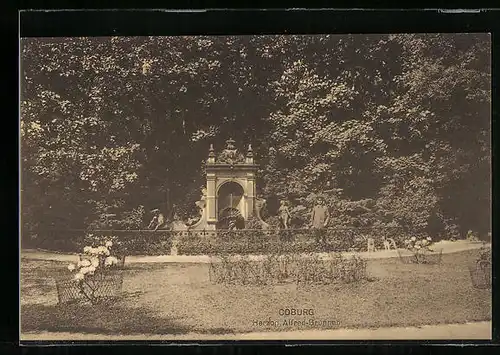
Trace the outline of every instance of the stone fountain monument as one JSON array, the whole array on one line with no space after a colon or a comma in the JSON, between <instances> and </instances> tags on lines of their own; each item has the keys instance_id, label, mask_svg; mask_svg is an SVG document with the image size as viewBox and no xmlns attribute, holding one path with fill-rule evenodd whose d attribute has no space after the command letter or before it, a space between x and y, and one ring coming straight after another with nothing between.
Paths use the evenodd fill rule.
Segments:
<instances>
[{"instance_id":1,"label":"stone fountain monument","mask_svg":"<svg viewBox=\"0 0 500 355\"><path fill-rule=\"evenodd\" d=\"M219 228L228 228L220 225L222 221L229 219L243 222L236 228L244 228L244 222L254 217L264 230L269 226L262 219L260 213L265 201L256 197L256 174L258 166L255 162L251 145L249 145L245 155L237 150L232 139L228 139L224 150L217 155L211 143L206 164L206 186L202 191L202 197L196 204L200 210L200 218L196 223L189 227L190 230L215 230Z\"/></svg>"}]
</instances>

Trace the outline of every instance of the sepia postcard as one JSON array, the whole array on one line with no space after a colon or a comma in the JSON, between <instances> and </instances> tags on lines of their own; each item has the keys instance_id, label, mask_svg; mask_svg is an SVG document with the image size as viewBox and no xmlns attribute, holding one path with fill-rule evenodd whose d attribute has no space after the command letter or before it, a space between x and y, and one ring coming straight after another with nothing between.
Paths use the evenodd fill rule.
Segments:
<instances>
[{"instance_id":1,"label":"sepia postcard","mask_svg":"<svg viewBox=\"0 0 500 355\"><path fill-rule=\"evenodd\" d=\"M401 34L251 35L207 36L24 37L20 39L20 174L21 178L20 341L137 340L413 340L492 339L491 238L491 35L484 33L407 33Z\"/></svg>"}]
</instances>

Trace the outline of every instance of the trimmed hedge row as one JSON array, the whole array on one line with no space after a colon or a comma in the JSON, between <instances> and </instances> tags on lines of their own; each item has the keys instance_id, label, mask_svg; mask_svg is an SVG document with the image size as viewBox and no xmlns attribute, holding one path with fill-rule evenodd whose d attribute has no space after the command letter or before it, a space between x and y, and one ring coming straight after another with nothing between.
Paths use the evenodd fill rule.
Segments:
<instances>
[{"instance_id":1,"label":"trimmed hedge row","mask_svg":"<svg viewBox=\"0 0 500 355\"><path fill-rule=\"evenodd\" d=\"M52 231L48 233L41 234L37 239L27 242L23 242L22 247L27 248L41 249L69 253L78 253L82 252L83 248L88 245L93 245L102 241L113 241L113 250L121 255L161 255L170 254L174 233L167 231L94 231L90 232L82 231Z\"/></svg>"},{"instance_id":2,"label":"trimmed hedge row","mask_svg":"<svg viewBox=\"0 0 500 355\"><path fill-rule=\"evenodd\" d=\"M348 228L330 229L322 231L325 241L317 242L318 231L309 229L285 230L232 230L176 232L167 230L149 231L132 230L118 231L86 231L82 230L60 231L52 231L43 233L36 239L28 242L23 241L22 247L74 253L81 252L84 246L94 244L100 240L106 241L111 240L117 253L125 255L161 255L170 254L173 240L176 236L179 241L177 248L178 254L185 255L213 255L222 253L229 254L265 254L276 251L290 253L361 251L366 249L366 237L372 237L376 240L376 248L383 249L381 236L395 239L398 245L402 246L402 239L410 237L400 229Z\"/></svg>"},{"instance_id":3,"label":"trimmed hedge row","mask_svg":"<svg viewBox=\"0 0 500 355\"><path fill-rule=\"evenodd\" d=\"M235 241L220 241L205 239L189 239L187 238L179 241L177 248L178 254L183 255L204 255L237 254L241 255L252 254L263 254L271 252L296 253L318 252L318 244L309 242L302 242L286 243L278 241L269 241L261 243L250 243ZM327 245L322 247L325 251L333 251L333 247Z\"/></svg>"},{"instance_id":4,"label":"trimmed hedge row","mask_svg":"<svg viewBox=\"0 0 500 355\"><path fill-rule=\"evenodd\" d=\"M242 255L251 254L266 254L271 252L296 253L323 252L366 251L366 242L365 238L366 234L361 235L352 230L325 230L325 243L317 239L316 231L312 230L302 230L292 231L287 231L253 232L244 234L240 232L231 233L229 232L215 236L205 237L193 236L189 235L180 239L177 248L178 254L183 255L207 255L228 254L238 254ZM377 248L383 248L380 238L377 238ZM401 238L397 238L398 242Z\"/></svg>"}]
</instances>

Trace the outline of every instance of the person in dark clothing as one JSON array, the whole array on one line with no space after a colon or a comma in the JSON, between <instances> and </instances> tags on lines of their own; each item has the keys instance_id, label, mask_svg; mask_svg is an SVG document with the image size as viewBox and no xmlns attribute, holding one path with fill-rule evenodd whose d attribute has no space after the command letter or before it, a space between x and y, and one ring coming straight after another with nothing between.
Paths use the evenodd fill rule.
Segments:
<instances>
[{"instance_id":1,"label":"person in dark clothing","mask_svg":"<svg viewBox=\"0 0 500 355\"><path fill-rule=\"evenodd\" d=\"M320 243L326 244L326 231L325 229L329 222L330 216L328 209L323 198L318 198L316 204L313 209L311 215L311 228L316 229L315 237L316 243Z\"/></svg>"}]
</instances>

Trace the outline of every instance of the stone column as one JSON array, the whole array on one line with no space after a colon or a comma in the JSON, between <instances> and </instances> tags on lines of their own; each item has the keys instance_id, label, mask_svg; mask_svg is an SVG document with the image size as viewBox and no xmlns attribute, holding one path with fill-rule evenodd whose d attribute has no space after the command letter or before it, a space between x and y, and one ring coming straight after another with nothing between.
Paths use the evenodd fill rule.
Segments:
<instances>
[{"instance_id":1,"label":"stone column","mask_svg":"<svg viewBox=\"0 0 500 355\"><path fill-rule=\"evenodd\" d=\"M247 205L246 201L247 199L246 193L243 193L243 195L238 207L242 216L245 220L248 218Z\"/></svg>"},{"instance_id":2,"label":"stone column","mask_svg":"<svg viewBox=\"0 0 500 355\"><path fill-rule=\"evenodd\" d=\"M207 222L210 223L217 223L216 206L216 175L212 173L207 173L207 208L206 206Z\"/></svg>"},{"instance_id":3,"label":"stone column","mask_svg":"<svg viewBox=\"0 0 500 355\"><path fill-rule=\"evenodd\" d=\"M247 218L251 218L254 214L255 194L255 178L254 173L247 173L247 185L246 198L246 202Z\"/></svg>"}]
</instances>

